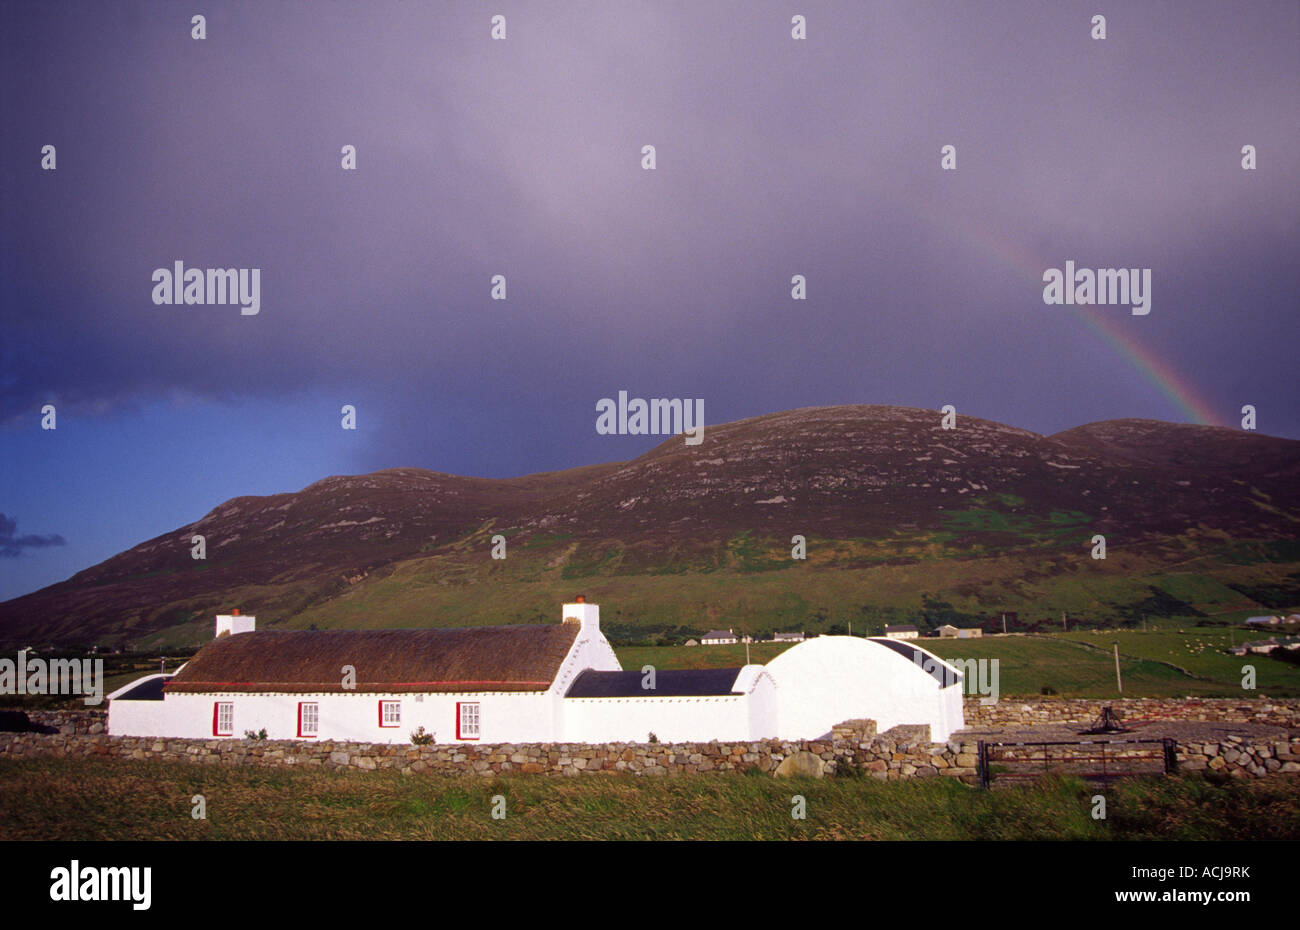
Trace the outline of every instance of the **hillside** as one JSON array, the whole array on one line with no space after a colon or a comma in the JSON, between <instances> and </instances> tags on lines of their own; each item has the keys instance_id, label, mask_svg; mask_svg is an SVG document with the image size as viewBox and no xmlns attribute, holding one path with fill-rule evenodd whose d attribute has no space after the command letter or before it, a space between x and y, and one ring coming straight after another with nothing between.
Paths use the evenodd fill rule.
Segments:
<instances>
[{"instance_id":1,"label":"hillside","mask_svg":"<svg viewBox=\"0 0 1300 930\"><path fill-rule=\"evenodd\" d=\"M606 604L605 625L625 637L725 625L758 632L791 626L811 630L900 619L977 621L1011 610L1022 626L1065 610L1086 620L1135 621L1142 615L1194 615L1288 607L1300 602L1300 442L1234 430L1138 420L1097 422L1048 437L966 415L948 432L935 411L879 405L800 409L709 427L702 446L671 438L634 460L505 480L469 478L409 468L321 480L296 493L231 499L197 521L140 544L55 586L0 604L0 641L175 645L205 639L212 614L236 606L259 616L259 625L306 627L459 625L553 620L557 602L580 589ZM1089 539L1099 532L1107 537L1108 559L1091 560ZM506 561L490 559L491 537L500 532L508 541ZM808 560L790 560L791 536L807 537ZM190 559L190 537L206 536L207 561Z\"/></svg>"}]
</instances>

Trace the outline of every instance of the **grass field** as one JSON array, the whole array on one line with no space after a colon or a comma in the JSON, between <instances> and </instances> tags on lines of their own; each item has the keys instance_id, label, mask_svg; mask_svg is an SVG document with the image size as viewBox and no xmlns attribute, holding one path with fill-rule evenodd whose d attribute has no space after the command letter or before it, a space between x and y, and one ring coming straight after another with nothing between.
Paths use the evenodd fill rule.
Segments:
<instances>
[{"instance_id":1,"label":"grass field","mask_svg":"<svg viewBox=\"0 0 1300 930\"><path fill-rule=\"evenodd\" d=\"M1300 778L1214 782L1198 776L1125 780L1107 789L1107 820L1092 819L1092 799L1098 790L1075 780L1054 778L1014 789L982 791L942 778L887 783L866 777L791 781L735 774L683 777L586 776L566 779L520 776L473 780L317 769L195 766L167 762L44 758L0 761L0 839L7 840L513 839L794 839L921 840L1118 839L1145 840L1300 839ZM193 795L205 797L207 819L191 817ZM794 795L805 798L806 820L791 817ZM492 819L493 798L505 797L505 819Z\"/></svg>"},{"instance_id":2,"label":"grass field","mask_svg":"<svg viewBox=\"0 0 1300 930\"><path fill-rule=\"evenodd\" d=\"M1300 697L1300 667L1263 656L1235 657L1223 651L1234 638L1239 643L1253 634L1214 627L1170 627L1164 623L1160 630L993 636L967 640L925 638L917 642L944 659L998 659L1001 697L1040 696L1045 688L1062 697L1117 698L1112 642L1119 642L1124 697L1257 697L1264 694L1274 697ZM737 667L746 663L744 645L683 647L621 647L615 650L624 668L632 670L651 664L658 669ZM761 643L750 646L750 661L766 664L789 645ZM1242 689L1242 666L1254 666L1257 689L1248 692Z\"/></svg>"}]
</instances>

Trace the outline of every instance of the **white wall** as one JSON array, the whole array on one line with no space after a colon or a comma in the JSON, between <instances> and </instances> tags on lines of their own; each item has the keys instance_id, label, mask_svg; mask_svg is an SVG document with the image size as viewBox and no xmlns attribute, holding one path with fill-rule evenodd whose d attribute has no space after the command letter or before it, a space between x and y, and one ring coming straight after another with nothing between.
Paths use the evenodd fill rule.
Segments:
<instances>
[{"instance_id":1,"label":"white wall","mask_svg":"<svg viewBox=\"0 0 1300 930\"><path fill-rule=\"evenodd\" d=\"M933 741L943 741L964 724L960 682L941 690L938 681L921 667L882 644L865 639L843 636L821 636L792 647L778 656L765 667L776 683L778 706L778 736L783 739L811 739L827 736L835 724L851 719L874 719L880 732L901 724L929 724ZM923 654L958 676L957 670L922 648Z\"/></svg>"},{"instance_id":2,"label":"white wall","mask_svg":"<svg viewBox=\"0 0 1300 930\"><path fill-rule=\"evenodd\" d=\"M608 742L647 742L652 731L661 742L749 741L776 736L777 708L776 685L763 665L748 665L738 675L732 689L744 693L710 696L674 696L603 698L571 698L562 700L563 740L570 742L601 743Z\"/></svg>"},{"instance_id":3,"label":"white wall","mask_svg":"<svg viewBox=\"0 0 1300 930\"><path fill-rule=\"evenodd\" d=\"M296 694L167 694L162 701L112 701L109 705L109 732L114 735L212 738L213 703L226 700L234 703L232 738L243 738L244 731L266 729L270 739L298 739L298 703L302 700L319 704L319 740L333 739L367 742L410 743L410 734L421 725L441 743L456 743L457 701L472 701L480 704L480 736L477 742L489 743L553 741L555 735L551 696L544 692L492 693L438 693L389 695L364 693ZM401 700L401 725L395 728L379 727L379 700Z\"/></svg>"},{"instance_id":4,"label":"white wall","mask_svg":"<svg viewBox=\"0 0 1300 930\"><path fill-rule=\"evenodd\" d=\"M561 741L593 743L618 742L647 742L651 731L663 742L747 741L751 738L747 695L686 697L564 698L564 735Z\"/></svg>"},{"instance_id":5,"label":"white wall","mask_svg":"<svg viewBox=\"0 0 1300 930\"><path fill-rule=\"evenodd\" d=\"M777 737L779 730L779 697L775 680L764 665L752 664L742 668L733 686L733 690L744 692L748 699L748 720L749 738L755 740Z\"/></svg>"},{"instance_id":6,"label":"white wall","mask_svg":"<svg viewBox=\"0 0 1300 930\"><path fill-rule=\"evenodd\" d=\"M256 631L256 617L249 615L217 615L216 618L214 638L221 636L223 632L233 635Z\"/></svg>"}]
</instances>

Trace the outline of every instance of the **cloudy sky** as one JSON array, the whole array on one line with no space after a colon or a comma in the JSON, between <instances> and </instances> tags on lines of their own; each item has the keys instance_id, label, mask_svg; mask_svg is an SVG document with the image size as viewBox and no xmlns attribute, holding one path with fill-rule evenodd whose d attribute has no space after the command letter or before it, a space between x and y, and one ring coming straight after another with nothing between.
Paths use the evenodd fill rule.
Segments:
<instances>
[{"instance_id":1,"label":"cloudy sky","mask_svg":"<svg viewBox=\"0 0 1300 930\"><path fill-rule=\"evenodd\" d=\"M702 398L710 424L812 404L886 403L957 410L1045 433L1119 416L1238 425L1242 404L1256 405L1261 432L1300 438L1296 390L1300 233L1300 5L1285 3L643 3L213 2L203 4L0 2L0 469L0 599L35 589L200 516L230 496L293 491L324 476L403 466L502 477L632 457L659 440L597 435L595 402L615 395ZM1042 272L1065 264L1152 269L1151 313L1044 305ZM261 312L225 305L155 306L151 273L178 260L188 266L261 268ZM506 14L507 40L489 38L491 14ZM791 14L807 16L807 41L791 39ZM207 39L191 39L191 13L205 13ZM357 430L340 429L341 405L357 407ZM791 300L792 275L806 275L808 300ZM1106 39L1089 38L1094 13L1107 13ZM489 299L495 274L507 276L507 301ZM940 170L943 145L956 146L957 171ZM342 170L340 149L356 145L357 171ZM43 405L56 405L57 430L41 430ZM1244 144L1257 147L1258 169L1241 170ZM42 146L56 146L57 170L41 170ZM656 146L657 169L641 169L644 144Z\"/></svg>"}]
</instances>

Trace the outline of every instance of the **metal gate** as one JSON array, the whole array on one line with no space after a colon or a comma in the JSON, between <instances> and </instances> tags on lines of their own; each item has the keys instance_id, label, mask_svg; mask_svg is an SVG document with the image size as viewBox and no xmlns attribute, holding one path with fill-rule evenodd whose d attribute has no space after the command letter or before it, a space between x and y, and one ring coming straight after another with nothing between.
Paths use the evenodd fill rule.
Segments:
<instances>
[{"instance_id":1,"label":"metal gate","mask_svg":"<svg viewBox=\"0 0 1300 930\"><path fill-rule=\"evenodd\" d=\"M1177 768L1175 739L1115 739L1064 741L979 741L977 745L977 772L980 786L987 789L994 780L1034 778L1055 773L1108 782L1118 777L1173 773Z\"/></svg>"}]
</instances>

